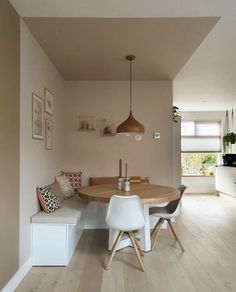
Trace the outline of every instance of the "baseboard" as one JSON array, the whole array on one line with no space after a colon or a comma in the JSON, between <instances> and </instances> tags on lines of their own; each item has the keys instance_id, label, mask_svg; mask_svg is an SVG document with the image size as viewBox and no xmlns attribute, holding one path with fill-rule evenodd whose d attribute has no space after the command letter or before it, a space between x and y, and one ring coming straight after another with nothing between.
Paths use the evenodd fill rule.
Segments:
<instances>
[{"instance_id":1,"label":"baseboard","mask_svg":"<svg viewBox=\"0 0 236 292\"><path fill-rule=\"evenodd\" d=\"M31 268L32 266L32 260L30 257L19 269L15 274L5 286L1 291L2 292L14 292L17 287L21 282L27 274Z\"/></svg>"}]
</instances>

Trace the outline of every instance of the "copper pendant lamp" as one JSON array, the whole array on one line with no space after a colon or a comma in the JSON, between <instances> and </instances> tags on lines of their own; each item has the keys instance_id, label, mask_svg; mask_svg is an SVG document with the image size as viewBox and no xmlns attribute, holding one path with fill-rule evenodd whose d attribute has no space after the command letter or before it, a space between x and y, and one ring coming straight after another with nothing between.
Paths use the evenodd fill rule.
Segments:
<instances>
[{"instance_id":1,"label":"copper pendant lamp","mask_svg":"<svg viewBox=\"0 0 236 292\"><path fill-rule=\"evenodd\" d=\"M127 119L117 127L116 132L119 133L144 133L145 131L145 130L144 126L140 123L133 117L132 110L132 61L136 60L134 55L129 55L125 57L129 62L130 60L130 113Z\"/></svg>"}]
</instances>

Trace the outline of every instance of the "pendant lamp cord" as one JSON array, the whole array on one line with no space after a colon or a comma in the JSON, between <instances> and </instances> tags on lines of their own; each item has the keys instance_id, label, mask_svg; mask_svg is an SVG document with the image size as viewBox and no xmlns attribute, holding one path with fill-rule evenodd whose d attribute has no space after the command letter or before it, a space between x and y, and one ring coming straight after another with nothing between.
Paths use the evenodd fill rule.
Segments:
<instances>
[{"instance_id":1,"label":"pendant lamp cord","mask_svg":"<svg viewBox=\"0 0 236 292\"><path fill-rule=\"evenodd\" d=\"M130 60L130 111L132 114L132 60Z\"/></svg>"}]
</instances>

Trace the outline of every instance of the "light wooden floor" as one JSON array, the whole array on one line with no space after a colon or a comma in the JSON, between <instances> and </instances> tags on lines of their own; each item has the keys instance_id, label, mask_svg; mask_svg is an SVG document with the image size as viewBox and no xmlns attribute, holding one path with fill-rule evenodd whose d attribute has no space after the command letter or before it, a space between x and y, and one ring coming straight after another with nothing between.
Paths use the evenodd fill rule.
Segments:
<instances>
[{"instance_id":1,"label":"light wooden floor","mask_svg":"<svg viewBox=\"0 0 236 292\"><path fill-rule=\"evenodd\" d=\"M185 252L183 254L167 230L162 230L155 250L146 254L143 259L145 264L146 272L141 272L134 252L131 248L125 249L116 254L109 272L103 269L104 259L109 257L106 249L108 233L104 230L89 230L84 232L76 251L68 267L34 267L26 277L16 291L21 292L101 292L140 292L144 291L167 292L189 292L196 291L201 292L236 291L236 200L228 197L216 197L212 195L186 195L183 200L183 207L182 212L175 225L176 229L185 248Z\"/></svg>"}]
</instances>

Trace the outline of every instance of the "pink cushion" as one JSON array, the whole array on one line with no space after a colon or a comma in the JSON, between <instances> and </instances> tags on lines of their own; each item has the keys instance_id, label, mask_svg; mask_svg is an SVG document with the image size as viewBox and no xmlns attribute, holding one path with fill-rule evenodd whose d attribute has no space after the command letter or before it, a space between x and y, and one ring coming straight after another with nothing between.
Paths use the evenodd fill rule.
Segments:
<instances>
[{"instance_id":1,"label":"pink cushion","mask_svg":"<svg viewBox=\"0 0 236 292\"><path fill-rule=\"evenodd\" d=\"M82 172L75 172L65 171L61 171L62 176L63 175L67 175L66 176L70 182L71 185L75 192L79 192L78 191L81 186L81 180Z\"/></svg>"}]
</instances>

